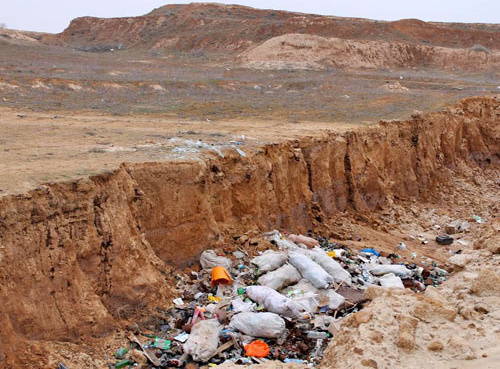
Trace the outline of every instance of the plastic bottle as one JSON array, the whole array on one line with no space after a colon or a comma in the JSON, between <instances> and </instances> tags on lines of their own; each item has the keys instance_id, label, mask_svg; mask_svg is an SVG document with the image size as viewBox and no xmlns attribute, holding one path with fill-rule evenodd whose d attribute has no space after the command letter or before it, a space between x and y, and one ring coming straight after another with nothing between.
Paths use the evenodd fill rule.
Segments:
<instances>
[{"instance_id":1,"label":"plastic bottle","mask_svg":"<svg viewBox=\"0 0 500 369\"><path fill-rule=\"evenodd\" d=\"M310 339L326 339L328 336L326 332L308 331L307 334L307 338Z\"/></svg>"}]
</instances>

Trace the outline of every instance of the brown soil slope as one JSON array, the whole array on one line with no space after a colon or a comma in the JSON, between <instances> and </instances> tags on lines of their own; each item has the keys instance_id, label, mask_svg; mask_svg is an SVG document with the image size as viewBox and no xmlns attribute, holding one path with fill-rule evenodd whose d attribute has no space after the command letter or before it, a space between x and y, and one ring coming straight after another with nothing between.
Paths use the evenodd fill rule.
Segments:
<instances>
[{"instance_id":1,"label":"brown soil slope","mask_svg":"<svg viewBox=\"0 0 500 369\"><path fill-rule=\"evenodd\" d=\"M78 181L43 186L27 194L0 198L0 294L1 340L0 365L8 366L39 367L27 350L46 341L86 342L109 335L121 320L169 303L169 288L166 282L171 266L192 264L201 251L226 238L251 229L267 230L276 227L293 230L321 229L331 219L343 217L352 210L365 215L392 204L395 200L431 198L437 194L436 187L445 183L463 168L496 168L500 163L500 105L497 99L467 99L456 108L398 123L383 123L378 126L344 133L319 133L315 136L268 145L245 158L236 154L217 159L209 158L195 162L159 163L124 165L115 172Z\"/></svg>"},{"instance_id":2,"label":"brown soil slope","mask_svg":"<svg viewBox=\"0 0 500 369\"><path fill-rule=\"evenodd\" d=\"M261 43L271 38L285 34L296 33L356 40L370 40L458 48L469 48L476 44L480 44L487 48L500 49L500 25L444 23L429 23L413 19L388 22L361 19L324 16L269 10L260 10L242 6L194 3L187 5L169 5L156 9L147 15L136 17L106 19L90 17L85 17L74 19L65 31L57 35L43 35L42 41L86 50L106 50L110 48L116 48L121 44L125 48L168 48L185 51L194 50L242 51L250 46Z\"/></svg>"}]
</instances>

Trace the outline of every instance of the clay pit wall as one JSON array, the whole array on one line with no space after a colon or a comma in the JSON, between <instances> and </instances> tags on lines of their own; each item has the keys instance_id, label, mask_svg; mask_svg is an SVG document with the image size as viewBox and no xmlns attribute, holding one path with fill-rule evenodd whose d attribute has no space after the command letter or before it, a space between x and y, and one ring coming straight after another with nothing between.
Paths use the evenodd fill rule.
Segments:
<instances>
[{"instance_id":1,"label":"clay pit wall","mask_svg":"<svg viewBox=\"0 0 500 369\"><path fill-rule=\"evenodd\" d=\"M19 342L28 339L78 342L86 337L103 337L115 330L119 321L156 306L167 306L172 296L165 281L172 269L194 263L202 251L223 240L251 229L268 230L275 228L303 231L320 227L346 212L365 213L380 210L392 199L424 198L436 192L436 186L446 181L460 165L483 166L499 165L500 159L500 102L492 98L471 98L445 111L416 117L408 121L385 123L344 133L323 132L315 136L267 145L247 157L233 156L223 158L207 157L201 160L182 163L164 163L124 164L114 172L72 182L48 184L26 194L0 197L0 338L4 344L0 347L0 365L19 362Z\"/></svg>"}]
</instances>

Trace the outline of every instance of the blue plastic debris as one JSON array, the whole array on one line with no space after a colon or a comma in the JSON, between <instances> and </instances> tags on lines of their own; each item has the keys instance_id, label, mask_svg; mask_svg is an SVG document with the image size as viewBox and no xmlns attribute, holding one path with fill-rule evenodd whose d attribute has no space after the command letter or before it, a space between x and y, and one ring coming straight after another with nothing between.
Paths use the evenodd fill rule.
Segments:
<instances>
[{"instance_id":1,"label":"blue plastic debris","mask_svg":"<svg viewBox=\"0 0 500 369\"><path fill-rule=\"evenodd\" d=\"M367 248L360 250L361 252L369 254L372 254L378 257L379 255L380 257L380 253L375 250L376 249L370 248Z\"/></svg>"}]
</instances>

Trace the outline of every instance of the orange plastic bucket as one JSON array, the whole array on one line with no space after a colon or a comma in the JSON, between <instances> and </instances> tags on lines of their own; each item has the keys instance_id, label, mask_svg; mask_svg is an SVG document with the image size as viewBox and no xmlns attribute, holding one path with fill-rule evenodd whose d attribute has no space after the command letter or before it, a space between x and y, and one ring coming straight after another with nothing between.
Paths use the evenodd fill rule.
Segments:
<instances>
[{"instance_id":1,"label":"orange plastic bucket","mask_svg":"<svg viewBox=\"0 0 500 369\"><path fill-rule=\"evenodd\" d=\"M260 340L256 340L244 346L245 350L245 354L246 356L259 357L265 357L269 354L270 350L269 346L264 342Z\"/></svg>"},{"instance_id":2,"label":"orange plastic bucket","mask_svg":"<svg viewBox=\"0 0 500 369\"><path fill-rule=\"evenodd\" d=\"M226 284L228 285L232 283L232 280L229 274L225 268L221 266L217 266L212 269L212 274L211 285L214 286L220 284Z\"/></svg>"}]
</instances>

